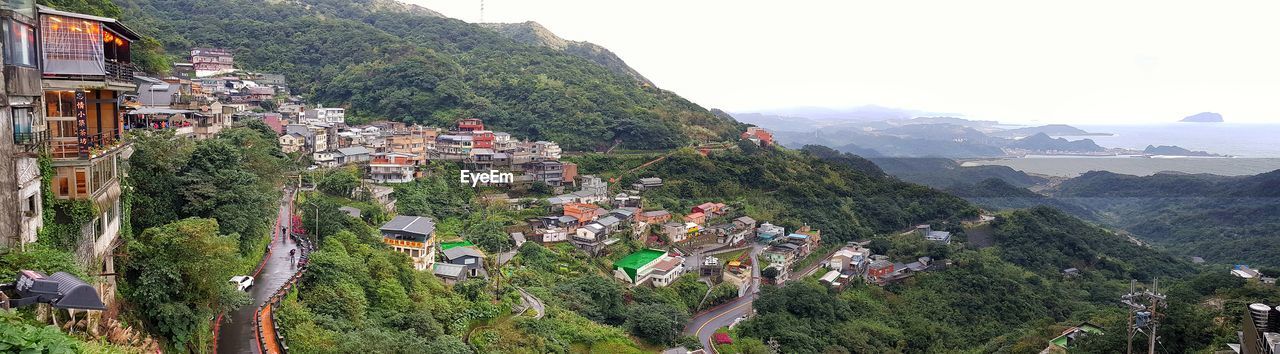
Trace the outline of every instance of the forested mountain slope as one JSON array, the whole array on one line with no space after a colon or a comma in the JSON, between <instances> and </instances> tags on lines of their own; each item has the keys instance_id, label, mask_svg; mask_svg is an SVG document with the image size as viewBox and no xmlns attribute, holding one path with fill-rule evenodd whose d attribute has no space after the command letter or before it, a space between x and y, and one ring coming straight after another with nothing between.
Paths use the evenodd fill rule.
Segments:
<instances>
[{"instance_id":1,"label":"forested mountain slope","mask_svg":"<svg viewBox=\"0 0 1280 354\"><path fill-rule=\"evenodd\" d=\"M240 0L185 1L177 0L120 0L126 19L132 27L161 41L171 54L180 59L191 47L225 47L235 52L238 66L248 70L284 73L299 93L307 94L327 105L348 107L350 116L384 118L442 126L461 116L481 117L497 129L508 131L520 138L553 140L572 150L589 150L619 143L626 148L673 148L696 140L729 138L740 126L678 96L579 57L539 45L523 44L482 26L445 18L415 7L389 5L386 0L306 0L275 2Z\"/></svg>"}]
</instances>

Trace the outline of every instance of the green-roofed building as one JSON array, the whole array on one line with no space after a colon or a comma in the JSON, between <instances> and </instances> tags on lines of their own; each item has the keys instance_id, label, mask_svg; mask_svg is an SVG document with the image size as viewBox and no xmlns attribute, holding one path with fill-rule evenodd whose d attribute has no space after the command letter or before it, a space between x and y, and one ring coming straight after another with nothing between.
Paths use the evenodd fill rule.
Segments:
<instances>
[{"instance_id":1,"label":"green-roofed building","mask_svg":"<svg viewBox=\"0 0 1280 354\"><path fill-rule=\"evenodd\" d=\"M452 248L461 247L470 247L475 245L472 242L464 240L463 241L445 242L440 244L441 251L448 250Z\"/></svg>"},{"instance_id":2,"label":"green-roofed building","mask_svg":"<svg viewBox=\"0 0 1280 354\"><path fill-rule=\"evenodd\" d=\"M651 249L643 249L626 256L614 263L615 276L620 279L634 285L644 282L647 276L653 269L655 264L667 257L667 252L661 250Z\"/></svg>"},{"instance_id":3,"label":"green-roofed building","mask_svg":"<svg viewBox=\"0 0 1280 354\"><path fill-rule=\"evenodd\" d=\"M1077 340L1089 335L1102 335L1103 333L1100 327L1087 322L1086 322L1074 327L1072 327L1066 330L1059 336L1049 341L1053 345L1062 348L1068 348Z\"/></svg>"}]
</instances>

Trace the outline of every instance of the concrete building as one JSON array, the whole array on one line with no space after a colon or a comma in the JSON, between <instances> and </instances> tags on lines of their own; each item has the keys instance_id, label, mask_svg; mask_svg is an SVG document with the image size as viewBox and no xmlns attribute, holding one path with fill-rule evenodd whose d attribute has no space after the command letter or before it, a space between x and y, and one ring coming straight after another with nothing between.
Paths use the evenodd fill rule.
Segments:
<instances>
[{"instance_id":1,"label":"concrete building","mask_svg":"<svg viewBox=\"0 0 1280 354\"><path fill-rule=\"evenodd\" d=\"M418 216L397 216L390 221L380 227L384 242L394 250L408 255L413 261L416 270L429 270L435 262L435 224L430 218Z\"/></svg>"},{"instance_id":2,"label":"concrete building","mask_svg":"<svg viewBox=\"0 0 1280 354\"><path fill-rule=\"evenodd\" d=\"M0 121L0 158L12 162L0 164L0 250L7 248L22 248L35 241L38 230L43 227L43 204L37 155L49 140L49 132L42 106L41 72L36 44L36 33L39 23L34 2L0 2L0 20L5 23L5 33L3 65L4 99L0 99Z\"/></svg>"}]
</instances>

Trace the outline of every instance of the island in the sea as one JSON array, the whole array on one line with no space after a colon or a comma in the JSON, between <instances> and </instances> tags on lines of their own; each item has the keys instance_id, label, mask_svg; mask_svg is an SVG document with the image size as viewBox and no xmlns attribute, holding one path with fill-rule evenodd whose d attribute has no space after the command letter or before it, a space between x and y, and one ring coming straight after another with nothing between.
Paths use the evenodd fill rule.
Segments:
<instances>
[{"instance_id":1,"label":"island in the sea","mask_svg":"<svg viewBox=\"0 0 1280 354\"><path fill-rule=\"evenodd\" d=\"M1219 123L1224 122L1222 115L1217 113L1211 112L1203 112L1194 115L1183 118L1180 122L1212 123Z\"/></svg>"},{"instance_id":2,"label":"island in the sea","mask_svg":"<svg viewBox=\"0 0 1280 354\"><path fill-rule=\"evenodd\" d=\"M1165 156L1183 156L1206 157L1226 157L1228 156L1211 153L1204 151L1194 151L1177 146L1168 146L1162 145L1160 146L1148 145L1143 152L1148 155Z\"/></svg>"}]
</instances>

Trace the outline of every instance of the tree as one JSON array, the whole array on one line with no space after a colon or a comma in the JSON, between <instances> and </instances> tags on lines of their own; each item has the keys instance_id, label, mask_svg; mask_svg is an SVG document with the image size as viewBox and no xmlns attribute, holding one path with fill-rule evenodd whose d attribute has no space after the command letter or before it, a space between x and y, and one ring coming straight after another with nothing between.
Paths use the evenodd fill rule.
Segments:
<instances>
[{"instance_id":1,"label":"tree","mask_svg":"<svg viewBox=\"0 0 1280 354\"><path fill-rule=\"evenodd\" d=\"M197 351L199 344L207 341L209 320L215 313L233 310L249 302L247 295L234 289L227 281L238 264L235 239L220 235L218 223L214 220L192 218L145 230L142 234L127 243L123 265L124 284L121 289L123 295L133 303L147 305L140 307L139 312L147 328L169 339L168 345L176 351Z\"/></svg>"},{"instance_id":2,"label":"tree","mask_svg":"<svg viewBox=\"0 0 1280 354\"><path fill-rule=\"evenodd\" d=\"M774 267L768 267L761 270L761 276L767 279L773 280L776 279L779 274L779 270Z\"/></svg>"},{"instance_id":3,"label":"tree","mask_svg":"<svg viewBox=\"0 0 1280 354\"><path fill-rule=\"evenodd\" d=\"M680 338L681 331L688 317L684 312L670 306L656 304L644 304L633 308L628 314L624 326L632 334L651 343L664 345L671 344Z\"/></svg>"}]
</instances>

